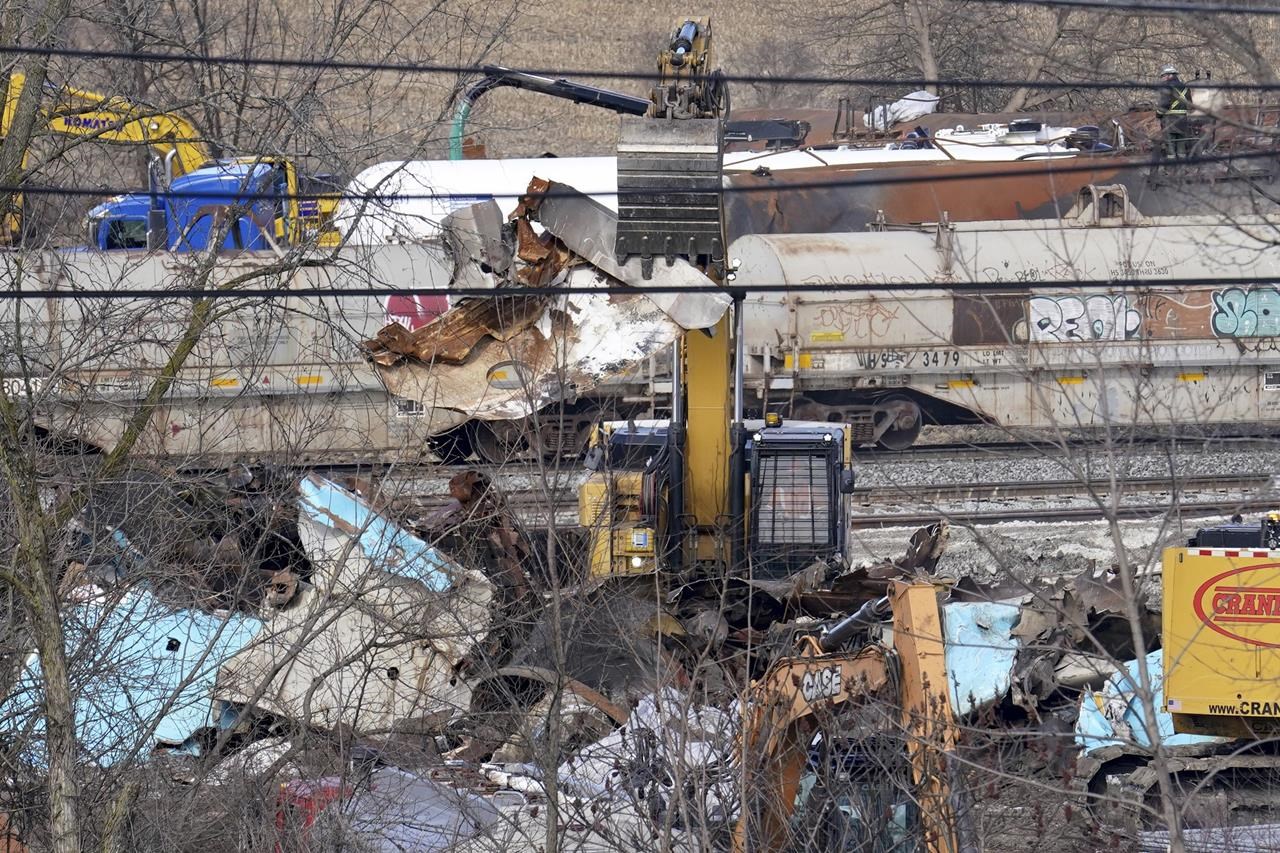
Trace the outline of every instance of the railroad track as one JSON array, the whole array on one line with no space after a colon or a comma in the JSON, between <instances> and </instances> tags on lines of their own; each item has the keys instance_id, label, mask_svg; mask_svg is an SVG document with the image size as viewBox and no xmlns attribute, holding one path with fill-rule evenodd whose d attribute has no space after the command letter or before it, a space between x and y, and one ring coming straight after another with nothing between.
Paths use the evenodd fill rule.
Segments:
<instances>
[{"instance_id":1,"label":"railroad track","mask_svg":"<svg viewBox=\"0 0 1280 853\"><path fill-rule=\"evenodd\" d=\"M1108 446L1101 440L1075 439L1065 442L1029 440L1019 441L977 441L958 443L917 444L902 450L865 447L854 449L854 465L864 462L869 464L950 459L970 460L1017 458L1057 458L1079 454L1104 452ZM382 479L389 477L447 481L452 475L469 470L478 470L494 478L537 476L552 472L562 477L582 470L581 460L567 457L553 462L541 462L518 458L502 463L477 461L457 464L430 462L385 462L381 461L339 462L308 465L307 469L335 479L347 477ZM1118 452L1175 447L1181 452L1196 448L1212 452L1225 451L1280 451L1280 435L1271 438L1254 436L1201 438L1164 436L1112 437L1110 448ZM218 467L213 473L221 473L223 469Z\"/></svg>"},{"instance_id":2,"label":"railroad track","mask_svg":"<svg viewBox=\"0 0 1280 853\"><path fill-rule=\"evenodd\" d=\"M1112 485L1109 480L1063 480L1055 481L1014 481L861 489L854 492L854 503L863 508L907 506L902 512L878 509L855 513L851 525L856 529L904 526L918 526L945 517L953 523L983 525L1020 521L1098 520L1104 517L1104 510L1096 504L1082 507L1069 505L1071 500L1092 496L1109 505ZM1255 474L1240 476L1205 476L1177 478L1139 478L1116 481L1122 495L1168 495L1166 500L1121 504L1117 516L1124 518L1152 517L1175 511L1189 517L1274 509L1280 504L1274 492L1276 484L1270 475ZM557 490L507 491L507 505L522 522L535 527L553 523L559 527L577 526L577 500L576 487ZM449 497L444 494L400 496L392 501L393 508L410 516L422 517L445 506ZM975 507L970 504L993 504L1020 501L1021 505ZM1057 506L1039 499L1063 499ZM1205 499L1205 493L1221 495L1212 500ZM1193 501L1182 500L1187 493L1195 496Z\"/></svg>"},{"instance_id":3,"label":"railroad track","mask_svg":"<svg viewBox=\"0 0 1280 853\"><path fill-rule=\"evenodd\" d=\"M1130 438L1113 437L1109 445L1102 440L1075 440L1064 442L1027 440L1011 441L919 444L900 450L889 450L871 447L854 449L855 466L859 459L875 465L884 462L954 459L969 460L999 458L1060 458L1089 453L1115 452L1125 454L1150 449L1176 448L1181 453L1195 447L1209 452L1246 451L1274 451L1280 448L1280 437L1272 438L1255 437L1215 438L1167 437L1151 436Z\"/></svg>"},{"instance_id":4,"label":"railroad track","mask_svg":"<svg viewBox=\"0 0 1280 853\"><path fill-rule=\"evenodd\" d=\"M953 525L980 526L1017 522L1100 521L1112 514L1121 519L1138 519L1159 517L1172 512L1186 518L1197 518L1237 513L1243 514L1274 509L1277 505L1274 500L1244 499L1235 501L1189 502L1128 505L1113 509L1096 506L1043 508L1011 507L992 510L969 510L897 513L858 514L851 519L851 526L854 530L899 527L918 527L944 518Z\"/></svg>"},{"instance_id":5,"label":"railroad track","mask_svg":"<svg viewBox=\"0 0 1280 853\"><path fill-rule=\"evenodd\" d=\"M1111 480L1057 480L1053 481L1016 481L964 483L927 486L907 484L854 491L855 500L865 505L898 503L907 501L913 504L949 501L992 501L1047 497L1091 495L1109 495L1113 489ZM1119 479L1115 484L1122 493L1192 492L1271 489L1276 484L1270 474L1212 475L1174 478L1166 477Z\"/></svg>"}]
</instances>

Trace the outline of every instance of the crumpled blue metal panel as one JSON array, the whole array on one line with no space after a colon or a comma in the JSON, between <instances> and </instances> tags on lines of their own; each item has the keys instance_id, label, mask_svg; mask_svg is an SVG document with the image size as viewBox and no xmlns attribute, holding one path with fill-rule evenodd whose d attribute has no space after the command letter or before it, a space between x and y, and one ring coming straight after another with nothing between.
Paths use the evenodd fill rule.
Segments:
<instances>
[{"instance_id":1,"label":"crumpled blue metal panel","mask_svg":"<svg viewBox=\"0 0 1280 853\"><path fill-rule=\"evenodd\" d=\"M1019 643L1011 634L1022 612L1018 605L1004 602L955 602L944 605L945 654L953 711L959 717L1000 701L1010 690L1012 674Z\"/></svg>"},{"instance_id":2,"label":"crumpled blue metal panel","mask_svg":"<svg viewBox=\"0 0 1280 853\"><path fill-rule=\"evenodd\" d=\"M324 478L313 474L301 480L299 507L301 512L314 523L339 535L353 538L356 546L374 569L420 581L432 592L441 592L450 588L459 569L455 564L421 539L376 512L359 496Z\"/></svg>"},{"instance_id":3,"label":"crumpled blue metal panel","mask_svg":"<svg viewBox=\"0 0 1280 853\"><path fill-rule=\"evenodd\" d=\"M1154 746L1144 718L1139 686L1141 682L1138 659L1126 663L1121 671L1112 676L1100 691L1086 691L1082 696L1076 727L1076 742L1087 754L1108 746L1119 745L1148 751ZM1225 742L1231 739L1174 732L1172 716L1164 709L1162 650L1156 650L1146 655L1145 662L1153 692L1153 703L1156 710L1155 728L1162 743L1167 746Z\"/></svg>"},{"instance_id":4,"label":"crumpled blue metal panel","mask_svg":"<svg viewBox=\"0 0 1280 853\"><path fill-rule=\"evenodd\" d=\"M76 695L77 734L85 754L102 765L115 764L133 755L144 760L157 741L180 742L201 726L210 725L210 697L218 668L224 659L242 649L262 627L260 619L234 612L208 612L171 606L143 587L118 596L107 591L65 612L64 627L73 691ZM31 736L29 756L43 765L42 677L36 656L32 654L23 677L0 709L0 723L10 734Z\"/></svg>"}]
</instances>

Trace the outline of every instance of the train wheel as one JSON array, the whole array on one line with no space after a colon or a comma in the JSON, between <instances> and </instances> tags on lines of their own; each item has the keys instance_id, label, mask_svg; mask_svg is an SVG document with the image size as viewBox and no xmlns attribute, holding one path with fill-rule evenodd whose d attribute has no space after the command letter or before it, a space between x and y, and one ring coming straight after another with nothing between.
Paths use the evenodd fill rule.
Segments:
<instances>
[{"instance_id":1,"label":"train wheel","mask_svg":"<svg viewBox=\"0 0 1280 853\"><path fill-rule=\"evenodd\" d=\"M923 425L923 414L918 404L910 398L902 395L893 395L882 399L877 404L876 420L878 436L876 441L879 446L891 450L903 450L911 446L919 436Z\"/></svg>"},{"instance_id":2,"label":"train wheel","mask_svg":"<svg viewBox=\"0 0 1280 853\"><path fill-rule=\"evenodd\" d=\"M528 448L523 430L524 424L520 421L474 422L472 434L472 444L479 459L490 464L502 464L510 461Z\"/></svg>"},{"instance_id":3,"label":"train wheel","mask_svg":"<svg viewBox=\"0 0 1280 853\"><path fill-rule=\"evenodd\" d=\"M470 435L467 426L463 425L428 439L428 447L440 460L444 464L460 464L464 462L472 455L473 449Z\"/></svg>"},{"instance_id":4,"label":"train wheel","mask_svg":"<svg viewBox=\"0 0 1280 853\"><path fill-rule=\"evenodd\" d=\"M549 464L564 461L571 462L581 458L585 451L588 443L593 422L580 416L567 416L563 422L555 424L552 430L545 423L540 438L540 449L543 461Z\"/></svg>"}]
</instances>

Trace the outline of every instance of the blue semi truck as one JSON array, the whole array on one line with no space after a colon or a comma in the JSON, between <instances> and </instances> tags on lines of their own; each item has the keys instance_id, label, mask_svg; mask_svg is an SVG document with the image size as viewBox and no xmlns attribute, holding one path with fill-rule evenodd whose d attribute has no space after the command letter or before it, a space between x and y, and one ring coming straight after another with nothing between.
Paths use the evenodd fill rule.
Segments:
<instances>
[{"instance_id":1,"label":"blue semi truck","mask_svg":"<svg viewBox=\"0 0 1280 853\"><path fill-rule=\"evenodd\" d=\"M215 161L163 184L155 179L149 192L116 196L90 210L85 219L87 246L104 250L144 249L194 252L208 248L211 238L231 216L221 245L226 250L264 250L276 246L303 245L313 241L320 245L335 245L339 237L330 225L332 209L337 205L321 194L333 192L324 175L301 182L289 160L247 159Z\"/></svg>"}]
</instances>

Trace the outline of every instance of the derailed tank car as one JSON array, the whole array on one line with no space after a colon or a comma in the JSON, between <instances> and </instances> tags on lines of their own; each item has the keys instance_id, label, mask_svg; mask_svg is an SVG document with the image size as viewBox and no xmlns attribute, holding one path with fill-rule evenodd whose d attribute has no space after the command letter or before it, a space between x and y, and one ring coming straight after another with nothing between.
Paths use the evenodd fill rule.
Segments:
<instances>
[{"instance_id":1,"label":"derailed tank car","mask_svg":"<svg viewBox=\"0 0 1280 853\"><path fill-rule=\"evenodd\" d=\"M1212 425L1280 421L1280 255L1271 244L1280 237L1280 218L1140 217L1121 191L1090 187L1072 216L1059 222L1006 221L949 224L906 230L842 234L746 236L729 247L737 286L801 286L794 292L751 292L747 298L745 375L758 407L808 419L853 421L862 440L899 448L911 445L925 422L948 424L984 422L1015 428L1077 428Z\"/></svg>"}]
</instances>

